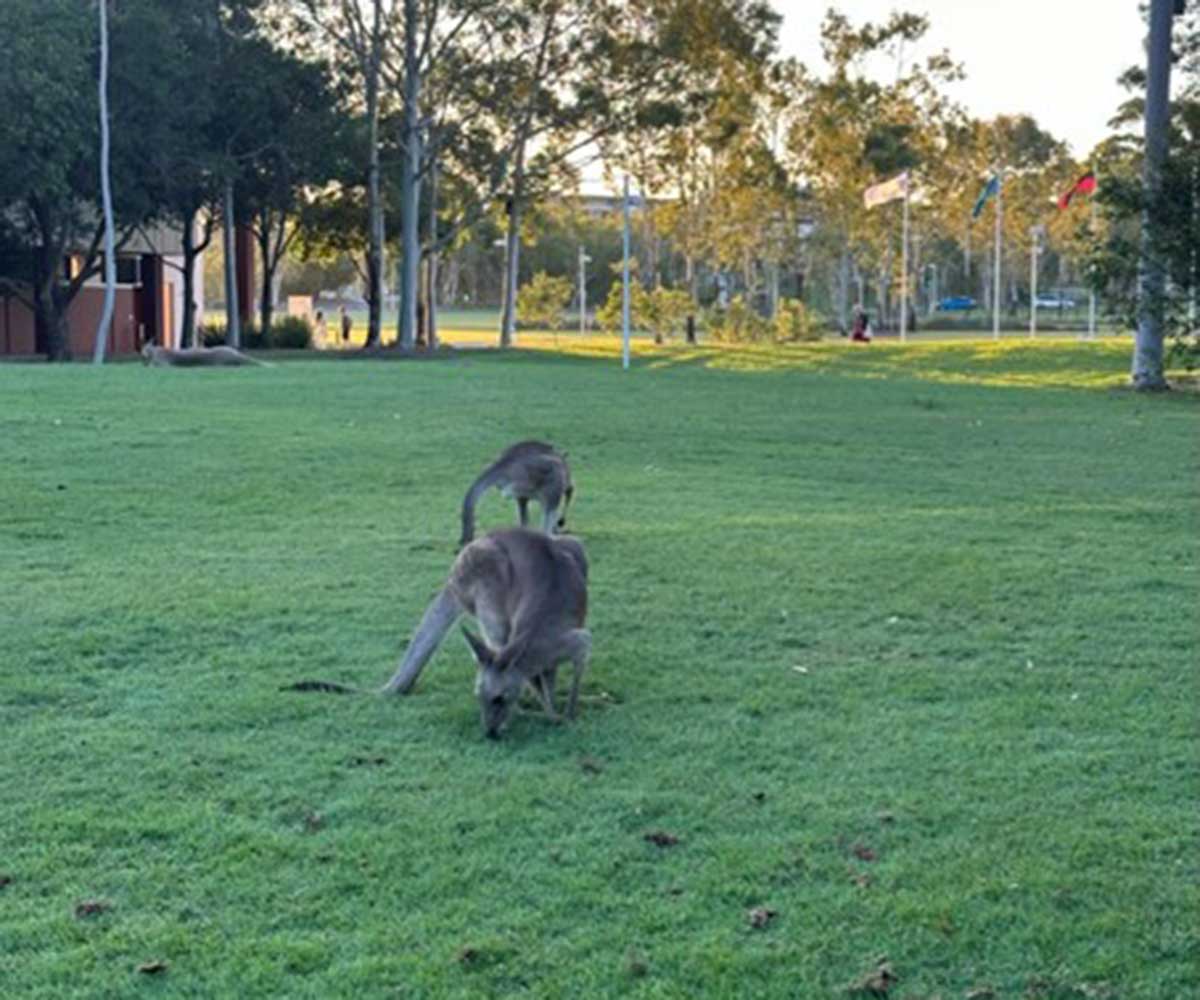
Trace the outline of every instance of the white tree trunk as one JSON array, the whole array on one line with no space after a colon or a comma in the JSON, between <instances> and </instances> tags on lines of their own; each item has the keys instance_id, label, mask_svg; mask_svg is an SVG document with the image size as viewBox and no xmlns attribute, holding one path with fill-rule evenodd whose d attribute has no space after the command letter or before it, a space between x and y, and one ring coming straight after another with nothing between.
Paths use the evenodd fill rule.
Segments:
<instances>
[{"instance_id":1,"label":"white tree trunk","mask_svg":"<svg viewBox=\"0 0 1200 1000\"><path fill-rule=\"evenodd\" d=\"M366 344L372 346L380 344L382 316L384 222L380 188L379 119L379 100L382 35L382 0L374 0L371 41L367 70L366 90L369 154L367 196L368 222L367 294L368 304L368 328Z\"/></svg>"},{"instance_id":2,"label":"white tree trunk","mask_svg":"<svg viewBox=\"0 0 1200 1000\"><path fill-rule=\"evenodd\" d=\"M104 362L115 303L115 248L110 170L110 132L107 89L109 52L107 14L107 0L99 0L100 34L100 62L98 86L101 142L100 175L104 219L105 287L102 313L95 336L93 362L98 365Z\"/></svg>"},{"instance_id":3,"label":"white tree trunk","mask_svg":"<svg viewBox=\"0 0 1200 1000\"><path fill-rule=\"evenodd\" d=\"M1144 123L1145 131L1145 154L1143 180L1146 207L1143 212L1138 282L1138 319L1131 369L1131 382L1139 390L1159 390L1167 388L1164 372L1164 313L1165 279L1160 246L1159 223L1162 174L1168 151L1169 85L1173 0L1151 0L1147 79Z\"/></svg>"},{"instance_id":4,"label":"white tree trunk","mask_svg":"<svg viewBox=\"0 0 1200 1000\"><path fill-rule=\"evenodd\" d=\"M511 347L515 340L516 322L516 310L519 280L521 203L523 199L524 161L524 143L522 142L516 151L511 209L508 215L505 248L505 265L501 320L500 343L501 348Z\"/></svg>"},{"instance_id":5,"label":"white tree trunk","mask_svg":"<svg viewBox=\"0 0 1200 1000\"><path fill-rule=\"evenodd\" d=\"M417 0L404 0L404 29L405 33L403 135L401 190L402 255L398 325L398 340L401 350L411 350L415 344L416 333L420 254L418 219L419 203L418 175L421 158L421 143L419 105L421 80L417 43L419 13Z\"/></svg>"},{"instance_id":6,"label":"white tree trunk","mask_svg":"<svg viewBox=\"0 0 1200 1000\"><path fill-rule=\"evenodd\" d=\"M224 271L226 302L226 343L236 348L241 347L240 328L240 316L236 275L236 259L234 185L232 175L225 178L223 197L223 229Z\"/></svg>"}]
</instances>

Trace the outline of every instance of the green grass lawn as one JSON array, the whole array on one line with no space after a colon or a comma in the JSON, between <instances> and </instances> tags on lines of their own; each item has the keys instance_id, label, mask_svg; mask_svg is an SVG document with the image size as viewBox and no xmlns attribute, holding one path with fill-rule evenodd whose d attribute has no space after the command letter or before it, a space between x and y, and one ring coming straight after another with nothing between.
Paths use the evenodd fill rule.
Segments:
<instances>
[{"instance_id":1,"label":"green grass lawn","mask_svg":"<svg viewBox=\"0 0 1200 1000\"><path fill-rule=\"evenodd\" d=\"M1143 397L1113 388L1128 363L1128 347L1070 343L987 351L976 345L654 353L623 374L611 357L468 353L443 362L283 362L276 369L180 370L0 365L0 995L7 997L828 997L1179 998L1197 995L1197 397ZM281 684L316 676L370 687L384 682L451 559L462 491L505 444L534 435L568 449L578 488L571 526L589 547L594 654L578 723L557 728L528 712L498 744L481 738L466 644L450 638L407 700L280 693ZM483 526L511 523L513 507L493 493L480 510Z\"/></svg>"}]
</instances>

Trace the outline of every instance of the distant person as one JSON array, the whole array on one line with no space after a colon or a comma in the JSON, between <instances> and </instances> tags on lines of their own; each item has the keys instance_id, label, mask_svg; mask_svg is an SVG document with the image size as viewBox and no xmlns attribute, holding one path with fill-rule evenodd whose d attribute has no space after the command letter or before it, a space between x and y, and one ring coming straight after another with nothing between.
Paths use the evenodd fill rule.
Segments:
<instances>
[{"instance_id":1,"label":"distant person","mask_svg":"<svg viewBox=\"0 0 1200 1000\"><path fill-rule=\"evenodd\" d=\"M859 342L870 342L872 338L871 334L870 319L869 314L863 309L860 308L856 310L851 340Z\"/></svg>"},{"instance_id":2,"label":"distant person","mask_svg":"<svg viewBox=\"0 0 1200 1000\"><path fill-rule=\"evenodd\" d=\"M341 336L343 345L348 345L350 340L350 335L352 327L352 320L345 306L340 306L341 322Z\"/></svg>"},{"instance_id":3,"label":"distant person","mask_svg":"<svg viewBox=\"0 0 1200 1000\"><path fill-rule=\"evenodd\" d=\"M313 334L315 346L319 349L325 349L327 345L327 326L323 311L317 310L315 314Z\"/></svg>"}]
</instances>

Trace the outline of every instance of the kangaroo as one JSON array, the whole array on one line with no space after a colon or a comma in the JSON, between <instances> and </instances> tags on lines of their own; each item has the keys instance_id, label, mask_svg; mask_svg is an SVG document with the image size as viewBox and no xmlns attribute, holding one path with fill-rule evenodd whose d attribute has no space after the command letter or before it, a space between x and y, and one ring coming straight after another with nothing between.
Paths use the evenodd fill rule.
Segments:
<instances>
[{"instance_id":1,"label":"kangaroo","mask_svg":"<svg viewBox=\"0 0 1200 1000\"><path fill-rule=\"evenodd\" d=\"M567 510L573 497L574 489L565 455L557 451L552 445L538 441L523 441L509 447L478 476L465 495L462 506L462 530L459 545L464 546L474 538L475 508L479 500L488 489L495 487L516 500L520 523L523 528L528 525L528 502L536 498L543 510L543 531L548 534L565 529Z\"/></svg>"},{"instance_id":2,"label":"kangaroo","mask_svg":"<svg viewBox=\"0 0 1200 1000\"><path fill-rule=\"evenodd\" d=\"M275 367L269 363L251 357L231 347L223 346L208 348L193 348L177 350L164 348L149 341L142 347L141 354L144 365L154 366L200 367L205 366L232 366L253 365L267 367Z\"/></svg>"},{"instance_id":3,"label":"kangaroo","mask_svg":"<svg viewBox=\"0 0 1200 1000\"><path fill-rule=\"evenodd\" d=\"M456 557L446 583L427 608L392 678L379 692L385 694L409 694L421 672L453 625L465 613L476 617L482 637L463 627L463 633L477 663L476 690L483 733L490 739L498 739L511 716L522 689L528 684L551 720L562 720L554 705L558 664L570 660L573 666L572 686L566 704L566 716L573 719L577 713L580 685L590 657L591 635L586 628L588 563L582 544L575 538L549 536L523 528L497 530L469 543ZM353 692L353 688L321 681L301 681L287 690Z\"/></svg>"}]
</instances>

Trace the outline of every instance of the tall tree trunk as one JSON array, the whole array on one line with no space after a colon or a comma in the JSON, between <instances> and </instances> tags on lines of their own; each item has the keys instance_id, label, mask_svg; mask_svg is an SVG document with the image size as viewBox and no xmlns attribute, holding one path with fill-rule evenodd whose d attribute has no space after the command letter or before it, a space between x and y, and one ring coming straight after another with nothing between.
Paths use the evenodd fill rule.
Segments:
<instances>
[{"instance_id":1,"label":"tall tree trunk","mask_svg":"<svg viewBox=\"0 0 1200 1000\"><path fill-rule=\"evenodd\" d=\"M195 292L195 261L199 252L195 247L195 237L194 230L196 213L194 211L187 214L183 220L182 246L184 259L182 276L183 292L183 314L181 319L180 348L190 348L195 340L195 317L196 313Z\"/></svg>"},{"instance_id":2,"label":"tall tree trunk","mask_svg":"<svg viewBox=\"0 0 1200 1000\"><path fill-rule=\"evenodd\" d=\"M236 348L241 347L240 317L236 274L237 262L235 239L235 226L234 182L231 175L225 179L223 195L223 221L224 277L226 301L226 343Z\"/></svg>"},{"instance_id":3,"label":"tall tree trunk","mask_svg":"<svg viewBox=\"0 0 1200 1000\"><path fill-rule=\"evenodd\" d=\"M213 220L211 214L206 218L203 238L197 243L195 236L196 218L199 213L199 209L193 209L185 215L182 221L182 246L184 262L182 270L183 292L183 314L181 319L180 346L187 349L197 343L196 328L196 320L197 308L196 304L195 273L197 260L210 244L213 228Z\"/></svg>"},{"instance_id":4,"label":"tall tree trunk","mask_svg":"<svg viewBox=\"0 0 1200 1000\"><path fill-rule=\"evenodd\" d=\"M1169 98L1169 80L1171 56L1171 38L1174 0L1151 0L1144 127L1145 131L1145 155L1143 172L1144 206L1138 281L1138 320L1131 366L1131 382L1138 390L1162 390L1168 388L1164 372L1164 348L1165 280L1161 246L1162 176L1168 150Z\"/></svg>"},{"instance_id":5,"label":"tall tree trunk","mask_svg":"<svg viewBox=\"0 0 1200 1000\"><path fill-rule=\"evenodd\" d=\"M837 308L839 329L844 336L849 332L849 303L851 280L851 263L848 248L843 247L839 259L837 280L838 288Z\"/></svg>"},{"instance_id":6,"label":"tall tree trunk","mask_svg":"<svg viewBox=\"0 0 1200 1000\"><path fill-rule=\"evenodd\" d=\"M367 190L368 226L367 280L368 326L365 347L378 346L381 341L382 301L383 285L382 281L384 225L380 185L379 124L379 101L382 37L382 0L374 0L370 54L367 68L366 93L369 153Z\"/></svg>"},{"instance_id":7,"label":"tall tree trunk","mask_svg":"<svg viewBox=\"0 0 1200 1000\"><path fill-rule=\"evenodd\" d=\"M438 242L437 238L438 172L436 157L431 161L429 169L429 188L430 194L429 203L430 249L428 263L427 321L428 329L427 341L429 350L435 350L438 345L437 323L438 293Z\"/></svg>"},{"instance_id":8,"label":"tall tree trunk","mask_svg":"<svg viewBox=\"0 0 1200 1000\"><path fill-rule=\"evenodd\" d=\"M115 246L110 168L111 141L108 108L108 78L109 46L107 12L108 0L99 0L100 63L98 85L101 147L100 156L100 180L104 226L104 248L105 252L104 279L105 286L102 312L95 335L93 357L93 364L104 364L115 301Z\"/></svg>"},{"instance_id":9,"label":"tall tree trunk","mask_svg":"<svg viewBox=\"0 0 1200 1000\"><path fill-rule=\"evenodd\" d=\"M505 275L502 305L500 339L500 347L507 348L512 346L515 334L520 258L520 235L521 211L524 192L524 162L525 150L523 140L517 147L514 167L513 188L507 222L505 253Z\"/></svg>"},{"instance_id":10,"label":"tall tree trunk","mask_svg":"<svg viewBox=\"0 0 1200 1000\"><path fill-rule=\"evenodd\" d=\"M273 279L278 259L272 260L272 252L268 217L260 217L260 229L256 235L262 268L262 278L259 308L259 325L264 347L270 344L270 334L274 310Z\"/></svg>"},{"instance_id":11,"label":"tall tree trunk","mask_svg":"<svg viewBox=\"0 0 1200 1000\"><path fill-rule=\"evenodd\" d=\"M41 204L32 207L43 242L39 244L34 254L33 297L35 348L38 353L45 354L48 361L66 361L71 359L71 346L65 314L65 305L58 291L64 279L61 273L65 251L64 241L55 236L56 229L49 214Z\"/></svg>"},{"instance_id":12,"label":"tall tree trunk","mask_svg":"<svg viewBox=\"0 0 1200 1000\"><path fill-rule=\"evenodd\" d=\"M53 275L49 281L39 281L34 288L35 337L48 361L70 361L71 355L69 332L64 311L54 291L54 284L57 280L57 275Z\"/></svg>"},{"instance_id":13,"label":"tall tree trunk","mask_svg":"<svg viewBox=\"0 0 1200 1000\"><path fill-rule=\"evenodd\" d=\"M419 106L421 83L418 47L419 13L417 0L404 0L404 26L405 36L403 125L401 194L402 257L398 325L398 346L403 350L410 350L414 347L417 325L417 301L419 289L420 244L419 239L419 170L421 159L420 110Z\"/></svg>"}]
</instances>

